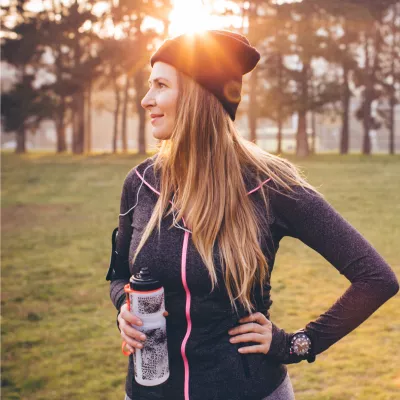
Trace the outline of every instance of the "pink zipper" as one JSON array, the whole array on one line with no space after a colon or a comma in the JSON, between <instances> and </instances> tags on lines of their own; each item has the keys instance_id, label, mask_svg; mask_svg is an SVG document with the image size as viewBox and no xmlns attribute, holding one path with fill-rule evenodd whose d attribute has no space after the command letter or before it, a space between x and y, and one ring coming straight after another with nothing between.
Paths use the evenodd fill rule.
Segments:
<instances>
[{"instance_id":1,"label":"pink zipper","mask_svg":"<svg viewBox=\"0 0 400 400\"><path fill-rule=\"evenodd\" d=\"M191 294L187 284L186 275L186 271L187 251L190 233L185 230L182 253L181 273L182 283L184 287L186 294L186 305L185 309L187 324L187 331L181 346L181 353L184 365L184 372L185 370L184 379L184 396L185 400L189 400L189 366L188 361L185 350L187 342L189 338L191 331L192 327L192 323L190 313L191 298ZM186 225L184 221L185 227Z\"/></svg>"},{"instance_id":2,"label":"pink zipper","mask_svg":"<svg viewBox=\"0 0 400 400\"><path fill-rule=\"evenodd\" d=\"M184 399L189 400L189 365L186 353L186 345L191 333L192 327L192 323L190 314L191 298L191 294L187 283L186 274L187 251L188 247L189 239L190 232L185 231L182 250L181 269L181 276L182 282L186 295L186 299L185 312L187 323L187 330L184 338L181 345L181 355L183 360L184 366ZM161 194L158 191L145 181L138 171L136 169L136 172L140 179L152 190L159 195ZM251 194L259 189L272 178L269 178L263 182L257 187L248 192L247 195ZM184 218L182 218L185 228L186 224ZM174 205L171 200L170 202L173 206Z\"/></svg>"}]
</instances>

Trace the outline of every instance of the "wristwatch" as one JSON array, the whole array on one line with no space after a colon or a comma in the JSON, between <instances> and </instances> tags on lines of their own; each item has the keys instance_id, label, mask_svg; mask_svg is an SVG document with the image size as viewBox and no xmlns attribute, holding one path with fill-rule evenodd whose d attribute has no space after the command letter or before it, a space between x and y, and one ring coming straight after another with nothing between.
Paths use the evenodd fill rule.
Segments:
<instances>
[{"instance_id":1,"label":"wristwatch","mask_svg":"<svg viewBox=\"0 0 400 400\"><path fill-rule=\"evenodd\" d=\"M312 352L312 342L309 336L305 332L303 328L293 334L290 343L290 355L294 354L306 360L310 363L315 361L315 356Z\"/></svg>"}]
</instances>

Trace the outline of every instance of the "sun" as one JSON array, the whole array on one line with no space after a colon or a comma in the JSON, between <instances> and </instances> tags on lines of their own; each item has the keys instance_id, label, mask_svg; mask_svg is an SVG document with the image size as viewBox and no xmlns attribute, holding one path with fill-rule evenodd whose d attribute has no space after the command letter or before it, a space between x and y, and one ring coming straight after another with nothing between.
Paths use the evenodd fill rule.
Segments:
<instances>
[{"instance_id":1,"label":"sun","mask_svg":"<svg viewBox=\"0 0 400 400\"><path fill-rule=\"evenodd\" d=\"M185 33L195 33L210 29L210 25L212 18L201 0L173 0L174 7L169 16L170 24L169 34L173 36Z\"/></svg>"},{"instance_id":2,"label":"sun","mask_svg":"<svg viewBox=\"0 0 400 400\"><path fill-rule=\"evenodd\" d=\"M221 0L211 3L209 1L199 0L173 0L174 7L169 16L170 23L169 30L169 35L174 36L186 33L198 33L210 29L222 29L230 24L234 24L234 21L220 15L213 13L212 6L218 6L223 7L226 1Z\"/></svg>"}]
</instances>

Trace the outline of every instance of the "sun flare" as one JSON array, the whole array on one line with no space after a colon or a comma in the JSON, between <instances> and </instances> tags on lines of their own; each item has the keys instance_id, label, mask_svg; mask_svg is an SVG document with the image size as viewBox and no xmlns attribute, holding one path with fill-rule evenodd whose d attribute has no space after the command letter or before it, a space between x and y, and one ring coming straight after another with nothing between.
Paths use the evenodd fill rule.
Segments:
<instances>
[{"instance_id":1,"label":"sun flare","mask_svg":"<svg viewBox=\"0 0 400 400\"><path fill-rule=\"evenodd\" d=\"M185 33L198 33L209 28L211 17L202 3L201 0L174 0L174 7L169 16L170 18L170 32L173 36Z\"/></svg>"},{"instance_id":2,"label":"sun flare","mask_svg":"<svg viewBox=\"0 0 400 400\"><path fill-rule=\"evenodd\" d=\"M231 17L227 18L221 15L215 14L215 6L223 7L227 2L222 0L211 3L207 1L197 0L173 0L174 7L169 16L170 23L169 32L170 36L174 36L186 33L198 33L210 29L222 29L228 25L236 25L235 19ZM214 7L214 13L212 8L212 7Z\"/></svg>"}]
</instances>

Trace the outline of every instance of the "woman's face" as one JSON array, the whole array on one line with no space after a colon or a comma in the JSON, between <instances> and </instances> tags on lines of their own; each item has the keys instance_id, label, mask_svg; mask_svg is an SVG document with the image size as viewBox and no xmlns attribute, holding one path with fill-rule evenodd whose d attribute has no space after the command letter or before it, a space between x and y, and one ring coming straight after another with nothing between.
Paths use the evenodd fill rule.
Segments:
<instances>
[{"instance_id":1,"label":"woman's face","mask_svg":"<svg viewBox=\"0 0 400 400\"><path fill-rule=\"evenodd\" d=\"M151 117L152 133L156 139L165 140L170 138L174 125L176 113L176 107L178 96L178 74L176 69L171 65L161 62L156 62L153 67L149 80L149 90L141 102L142 107L149 111Z\"/></svg>"}]
</instances>

